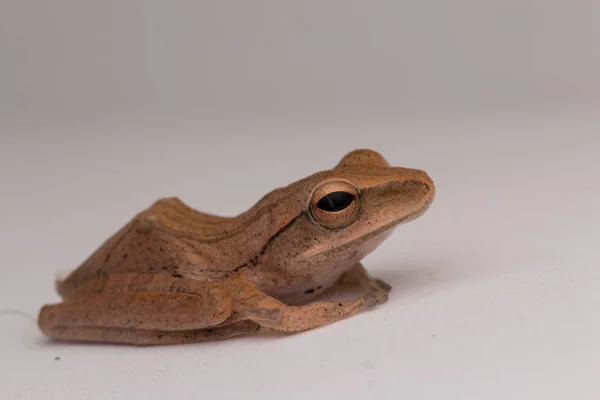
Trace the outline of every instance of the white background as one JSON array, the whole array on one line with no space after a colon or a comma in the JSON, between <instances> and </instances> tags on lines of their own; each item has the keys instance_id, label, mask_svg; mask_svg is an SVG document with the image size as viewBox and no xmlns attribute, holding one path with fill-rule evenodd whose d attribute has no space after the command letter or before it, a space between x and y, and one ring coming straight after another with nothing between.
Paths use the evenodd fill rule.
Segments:
<instances>
[{"instance_id":1,"label":"white background","mask_svg":"<svg viewBox=\"0 0 600 400\"><path fill-rule=\"evenodd\" d=\"M7 1L0 5L0 303L0 398L5 399L209 399L238 397L264 399L379 398L428 399L600 399L600 234L600 159L600 3L596 1L456 1L452 2L264 1ZM223 342L147 348L49 343L32 321L7 310L18 310L35 317L42 304L59 300L52 285L57 274L74 268L133 215L160 197L176 196L197 209L231 216L243 211L270 190L334 165L346 152L359 147L376 149L395 165L425 169L437 183L436 202L422 218L402 227L364 262L370 271L394 285L389 302L370 312L324 328L285 338L241 338Z\"/></svg>"}]
</instances>

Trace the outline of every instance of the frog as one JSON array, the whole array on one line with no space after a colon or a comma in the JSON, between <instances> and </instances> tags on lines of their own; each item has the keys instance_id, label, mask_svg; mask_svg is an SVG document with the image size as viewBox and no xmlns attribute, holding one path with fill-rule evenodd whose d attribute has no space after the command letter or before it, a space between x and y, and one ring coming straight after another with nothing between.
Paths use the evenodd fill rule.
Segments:
<instances>
[{"instance_id":1,"label":"frog","mask_svg":"<svg viewBox=\"0 0 600 400\"><path fill-rule=\"evenodd\" d=\"M360 261L375 250L400 225L421 217L435 198L435 184L425 170L392 166L377 150L355 149L344 155L333 168L320 171L266 194L246 211L232 217L202 212L174 197L161 198L137 213L65 277L55 279L55 288L62 301L41 306L37 319L39 330L51 340L142 345L178 344L219 340L265 332L289 335L322 327L348 318L381 305L388 301L391 285L372 276ZM341 284L357 286L360 291L354 298L341 301L322 299L327 290Z\"/></svg>"}]
</instances>

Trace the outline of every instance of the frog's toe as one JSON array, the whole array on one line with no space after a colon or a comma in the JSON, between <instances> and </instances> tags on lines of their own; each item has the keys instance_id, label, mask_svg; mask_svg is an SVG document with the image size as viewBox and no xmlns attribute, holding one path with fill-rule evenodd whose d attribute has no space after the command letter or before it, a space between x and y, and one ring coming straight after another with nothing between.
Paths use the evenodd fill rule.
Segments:
<instances>
[{"instance_id":1,"label":"frog's toe","mask_svg":"<svg viewBox=\"0 0 600 400\"><path fill-rule=\"evenodd\" d=\"M243 321L231 326L240 334L247 334L254 333L260 330L260 325L254 321L246 320L247 321Z\"/></svg>"},{"instance_id":2,"label":"frog's toe","mask_svg":"<svg viewBox=\"0 0 600 400\"><path fill-rule=\"evenodd\" d=\"M363 298L365 302L366 307L369 308L375 307L377 304L378 300L377 296L373 293L366 293Z\"/></svg>"},{"instance_id":3,"label":"frog's toe","mask_svg":"<svg viewBox=\"0 0 600 400\"><path fill-rule=\"evenodd\" d=\"M280 309L262 309L256 314L262 319L272 322L276 322L281 320L283 315L283 311Z\"/></svg>"},{"instance_id":4,"label":"frog's toe","mask_svg":"<svg viewBox=\"0 0 600 400\"><path fill-rule=\"evenodd\" d=\"M388 298L387 294L379 293L368 293L363 296L363 300L365 301L365 306L368 308L372 308L381 304L385 303L388 299Z\"/></svg>"},{"instance_id":5,"label":"frog's toe","mask_svg":"<svg viewBox=\"0 0 600 400\"><path fill-rule=\"evenodd\" d=\"M254 309L242 311L234 315L227 321L222 324L227 325L232 323L234 321L251 320L259 322L277 322L281 320L284 312L280 309L274 308L275 309L260 308L258 309Z\"/></svg>"},{"instance_id":6,"label":"frog's toe","mask_svg":"<svg viewBox=\"0 0 600 400\"><path fill-rule=\"evenodd\" d=\"M391 291L392 287L391 285L384 281L380 279L376 279L375 282L379 288L383 290L384 292L388 293Z\"/></svg>"}]
</instances>

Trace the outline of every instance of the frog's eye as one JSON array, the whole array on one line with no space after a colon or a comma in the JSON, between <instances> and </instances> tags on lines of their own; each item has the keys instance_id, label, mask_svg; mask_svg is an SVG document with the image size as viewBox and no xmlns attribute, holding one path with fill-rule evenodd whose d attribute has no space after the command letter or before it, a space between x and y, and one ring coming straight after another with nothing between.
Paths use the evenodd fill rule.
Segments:
<instances>
[{"instance_id":1,"label":"frog's eye","mask_svg":"<svg viewBox=\"0 0 600 400\"><path fill-rule=\"evenodd\" d=\"M313 194L311 202L311 213L315 221L325 227L333 229L341 227L353 221L357 214L359 207L359 196L358 191L354 186L347 182L343 181L328 182L317 188Z\"/></svg>"},{"instance_id":2,"label":"frog's eye","mask_svg":"<svg viewBox=\"0 0 600 400\"><path fill-rule=\"evenodd\" d=\"M342 210L348 207L355 200L354 196L350 193L342 191L333 192L324 196L318 201L317 206L321 210L329 212L337 212Z\"/></svg>"}]
</instances>

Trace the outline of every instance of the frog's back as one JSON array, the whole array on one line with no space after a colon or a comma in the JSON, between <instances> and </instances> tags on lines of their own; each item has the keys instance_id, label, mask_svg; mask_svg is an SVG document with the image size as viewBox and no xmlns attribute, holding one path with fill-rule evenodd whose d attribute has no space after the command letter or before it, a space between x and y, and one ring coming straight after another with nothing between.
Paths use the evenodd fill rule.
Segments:
<instances>
[{"instance_id":1,"label":"frog's back","mask_svg":"<svg viewBox=\"0 0 600 400\"><path fill-rule=\"evenodd\" d=\"M202 213L192 209L176 198L166 198L156 202L150 207L137 215L104 243L86 260L64 280L57 281L57 289L60 295L67 298L85 282L119 273L157 274L213 281L223 279L245 259L244 254L239 257L223 257L222 245L233 225L234 219Z\"/></svg>"}]
</instances>

